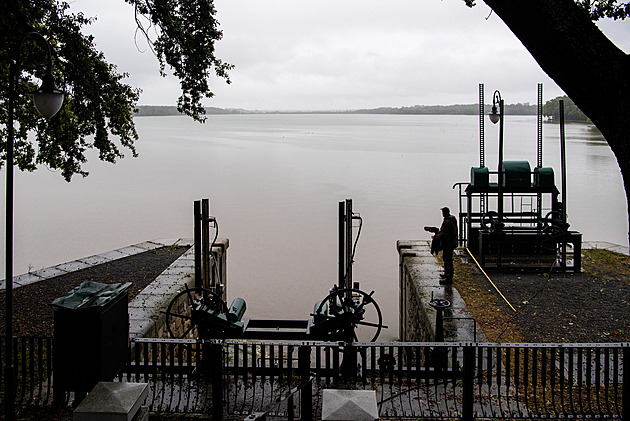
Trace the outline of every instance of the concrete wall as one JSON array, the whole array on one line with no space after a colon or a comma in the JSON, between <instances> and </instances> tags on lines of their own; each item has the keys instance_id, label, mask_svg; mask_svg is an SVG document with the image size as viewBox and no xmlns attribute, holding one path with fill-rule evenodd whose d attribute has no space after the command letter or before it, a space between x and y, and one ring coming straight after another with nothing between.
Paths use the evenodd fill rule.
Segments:
<instances>
[{"instance_id":1,"label":"concrete wall","mask_svg":"<svg viewBox=\"0 0 630 421\"><path fill-rule=\"evenodd\" d=\"M195 284L195 271L194 250L193 246L160 275L129 303L130 333L130 339L139 338L164 338L168 336L165 311L175 296L186 288L193 288ZM229 239L218 239L212 250L219 264L223 284L227 284L227 250L229 246ZM180 312L186 311L187 302L184 294L174 306Z\"/></svg>"},{"instance_id":2,"label":"concrete wall","mask_svg":"<svg viewBox=\"0 0 630 421\"><path fill-rule=\"evenodd\" d=\"M452 305L444 311L444 340L448 342L471 342L475 340L472 317L466 308L465 303L456 288L458 282L455 277L453 285L439 285L439 278L442 268L436 257L430 253L430 243L425 240L400 240L396 243L399 254L399 337L401 341L428 342L435 341L436 324L436 310L428 304L432 298L439 298L448 300ZM477 331L477 342L486 342L483 332Z\"/></svg>"}]
</instances>

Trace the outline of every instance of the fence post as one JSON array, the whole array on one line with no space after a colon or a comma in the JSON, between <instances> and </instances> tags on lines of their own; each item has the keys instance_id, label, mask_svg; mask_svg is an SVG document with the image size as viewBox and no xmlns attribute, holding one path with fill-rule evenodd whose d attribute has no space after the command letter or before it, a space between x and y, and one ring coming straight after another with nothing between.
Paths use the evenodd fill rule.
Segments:
<instances>
[{"instance_id":1,"label":"fence post","mask_svg":"<svg viewBox=\"0 0 630 421\"><path fill-rule=\"evenodd\" d=\"M630 420L630 375L627 375L628 371L624 370L623 378L622 405L622 419L626 420ZM623 347L623 359L622 363L624 368L628 367L630 364L630 347Z\"/></svg>"},{"instance_id":2,"label":"fence post","mask_svg":"<svg viewBox=\"0 0 630 421\"><path fill-rule=\"evenodd\" d=\"M313 394L312 392L313 386L310 374L311 362L311 346L303 344L298 349L298 369L300 378L301 390L300 409L301 421L309 421L313 419Z\"/></svg>"},{"instance_id":3,"label":"fence post","mask_svg":"<svg viewBox=\"0 0 630 421\"><path fill-rule=\"evenodd\" d=\"M475 347L470 345L465 345L463 349L463 382L462 389L463 387L462 400L463 398L462 407L462 421L472 421L474 418L473 408L474 394L474 383Z\"/></svg>"},{"instance_id":4,"label":"fence post","mask_svg":"<svg viewBox=\"0 0 630 421\"><path fill-rule=\"evenodd\" d=\"M213 341L209 347L209 358L211 367L212 383L212 421L219 421L223 419L223 344L217 341Z\"/></svg>"}]
</instances>

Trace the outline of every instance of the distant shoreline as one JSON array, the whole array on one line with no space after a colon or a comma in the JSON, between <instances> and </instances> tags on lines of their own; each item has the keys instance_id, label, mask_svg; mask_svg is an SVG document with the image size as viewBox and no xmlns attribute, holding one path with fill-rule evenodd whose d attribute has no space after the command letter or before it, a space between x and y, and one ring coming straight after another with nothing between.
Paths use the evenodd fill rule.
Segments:
<instances>
[{"instance_id":1,"label":"distant shoreline","mask_svg":"<svg viewBox=\"0 0 630 421\"><path fill-rule=\"evenodd\" d=\"M385 114L408 115L478 115L479 111L479 104L457 104L453 105L446 105L422 106L418 105L407 107L382 107L370 109L340 110L293 110L289 111L269 110L246 110L246 109L206 107L206 115L248 114ZM146 105L142 106L138 106L138 111L133 115L138 116L161 116L182 115L178 111L176 106L159 106ZM520 104L505 105L506 114L517 115L537 115L537 105L524 104ZM486 104L484 108L485 115L491 111L491 105Z\"/></svg>"},{"instance_id":2,"label":"distant shoreline","mask_svg":"<svg viewBox=\"0 0 630 421\"><path fill-rule=\"evenodd\" d=\"M392 115L479 115L479 104L455 104L453 105L434 105L430 106L418 105L406 107L381 107L369 109L339 110L250 110L238 108L227 108L209 107L205 108L206 115L225 115L280 114L286 115L327 114L369 114ZM148 105L138 106L138 110L133 115L138 117L147 116L174 116L183 115L178 111L176 106ZM537 105L517 103L505 105L505 115L537 115L538 109ZM565 121L573 123L587 123L592 124L576 107L573 112L565 112ZM557 115L542 114L547 120L553 122L557 120ZM484 114L490 114L492 107L487 103L484 107Z\"/></svg>"}]
</instances>

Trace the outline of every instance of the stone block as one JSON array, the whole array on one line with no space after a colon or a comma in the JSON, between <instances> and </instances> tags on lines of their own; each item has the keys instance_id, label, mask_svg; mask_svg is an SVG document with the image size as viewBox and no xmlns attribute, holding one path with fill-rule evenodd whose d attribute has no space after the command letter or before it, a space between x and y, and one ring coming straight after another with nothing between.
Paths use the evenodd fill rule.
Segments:
<instances>
[{"instance_id":1,"label":"stone block","mask_svg":"<svg viewBox=\"0 0 630 421\"><path fill-rule=\"evenodd\" d=\"M370 421L379 419L376 396L375 390L355 390L333 389L323 389L322 415L321 420L326 421L334 420L343 421L347 420Z\"/></svg>"},{"instance_id":2,"label":"stone block","mask_svg":"<svg viewBox=\"0 0 630 421\"><path fill-rule=\"evenodd\" d=\"M140 410L149 393L148 383L101 382L100 381L81 403L77 407L73 413L73 421L131 421Z\"/></svg>"}]
</instances>

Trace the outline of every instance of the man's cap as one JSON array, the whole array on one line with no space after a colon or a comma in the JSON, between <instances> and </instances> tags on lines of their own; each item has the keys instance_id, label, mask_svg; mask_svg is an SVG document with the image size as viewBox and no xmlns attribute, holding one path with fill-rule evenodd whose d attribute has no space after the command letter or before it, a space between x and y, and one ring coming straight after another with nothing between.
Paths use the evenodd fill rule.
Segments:
<instances>
[{"instance_id":1,"label":"man's cap","mask_svg":"<svg viewBox=\"0 0 630 421\"><path fill-rule=\"evenodd\" d=\"M444 211L450 214L450 209L448 207L444 207L440 209L442 210L440 211Z\"/></svg>"}]
</instances>

